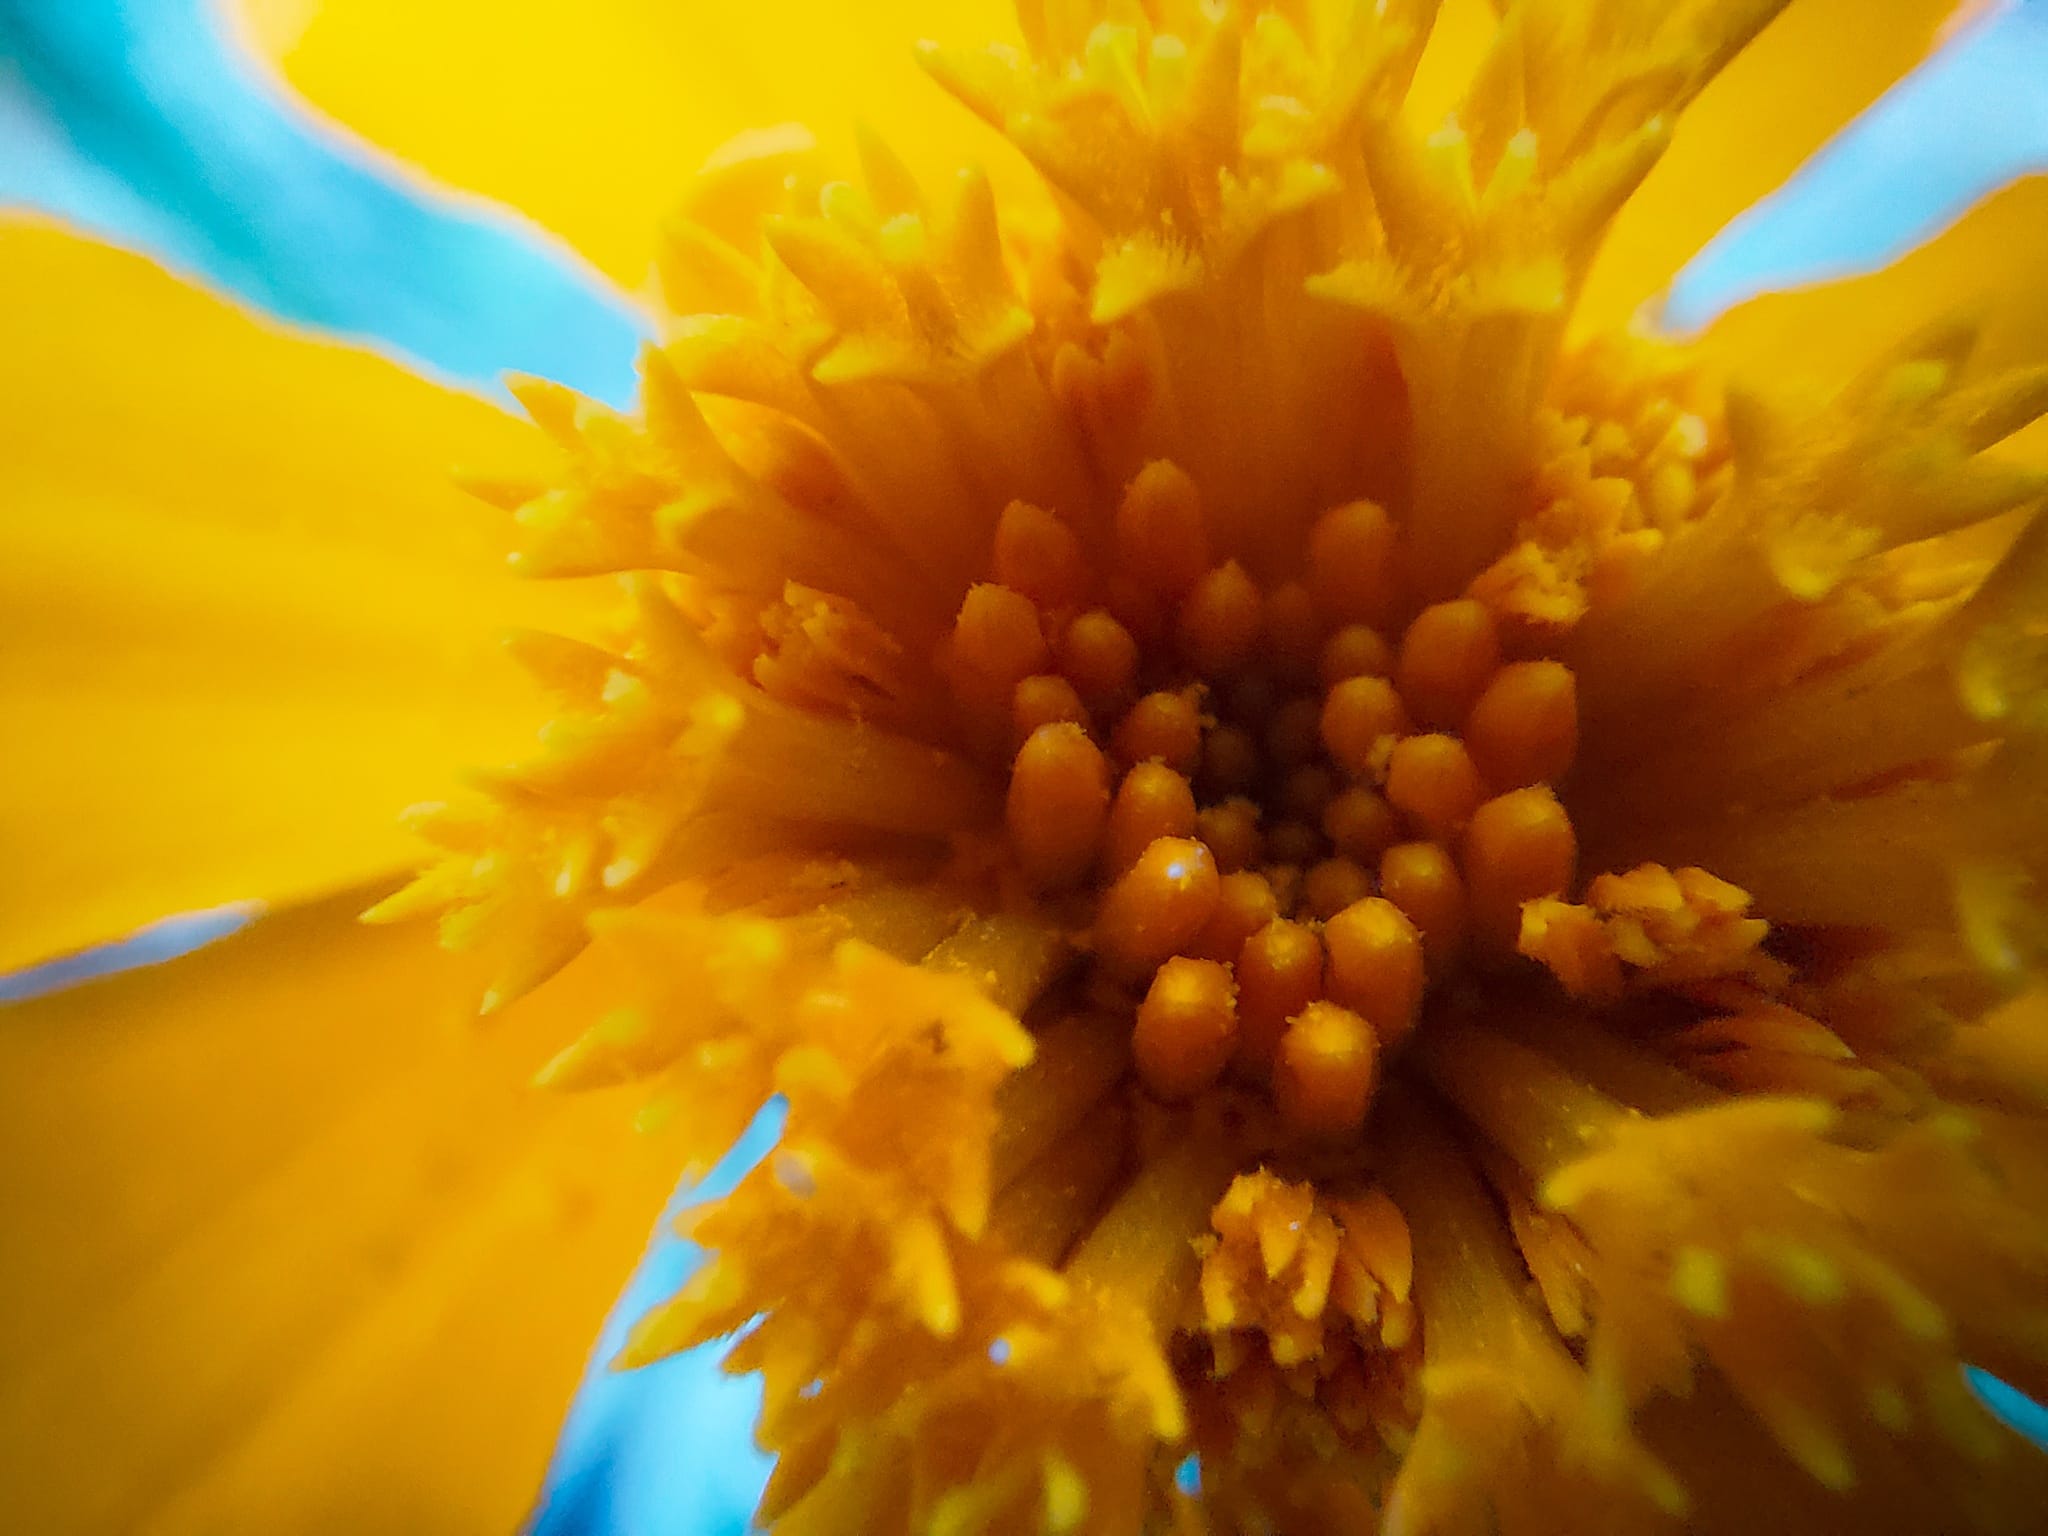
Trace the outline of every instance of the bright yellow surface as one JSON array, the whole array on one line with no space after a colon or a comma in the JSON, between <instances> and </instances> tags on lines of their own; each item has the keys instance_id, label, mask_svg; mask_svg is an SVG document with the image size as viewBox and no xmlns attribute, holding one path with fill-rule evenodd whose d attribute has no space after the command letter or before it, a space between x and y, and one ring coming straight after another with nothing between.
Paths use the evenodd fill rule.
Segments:
<instances>
[{"instance_id":1,"label":"bright yellow surface","mask_svg":"<svg viewBox=\"0 0 2048 1536\"><path fill-rule=\"evenodd\" d=\"M39 225L0 224L0 327L8 356L0 393L0 702L0 971L113 937L154 918L243 898L288 901L401 866L414 846L393 819L407 804L448 791L459 764L495 761L529 737L524 687L496 653L496 633L545 595L502 574L496 531L506 518L454 488L451 466L529 466L539 436L484 402L438 389L376 356L275 331L135 257Z\"/></svg>"},{"instance_id":2,"label":"bright yellow surface","mask_svg":"<svg viewBox=\"0 0 2048 1536\"><path fill-rule=\"evenodd\" d=\"M648 275L657 227L708 152L742 129L793 120L807 121L826 143L848 148L856 116L887 135L913 167L950 167L962 152L1008 160L1007 150L922 75L912 53L920 38L972 44L1014 34L1009 6L1000 0L898 0L858 5L779 0L730 5L713 0L596 0L570 6L553 0L328 0L301 30L263 25L279 0L235 0L255 21L247 30L258 48L281 40L289 45L278 62L290 83L318 109L443 182L506 202L559 234L625 287L637 290Z\"/></svg>"},{"instance_id":3,"label":"bright yellow surface","mask_svg":"<svg viewBox=\"0 0 2048 1536\"><path fill-rule=\"evenodd\" d=\"M1794 0L1688 107L1669 151L1618 216L1587 282L1577 322L1584 328L1621 324L1732 218L1782 184L1805 160L1926 55L1936 28L1956 7L1954 0Z\"/></svg>"},{"instance_id":4,"label":"bright yellow surface","mask_svg":"<svg viewBox=\"0 0 2048 1536\"><path fill-rule=\"evenodd\" d=\"M0 1195L0 1463L13 1527L51 1535L74 1530L223 1531L259 1509L275 1531L511 1530L531 1499L552 1435L605 1309L648 1235L674 1173L674 1149L631 1131L631 1108L612 1095L535 1094L529 1075L559 1040L562 1021L536 1006L486 1028L471 1022L475 978L436 949L426 928L367 929L352 921L368 891L275 918L197 955L0 1013L0 1154L10 1172Z\"/></svg>"}]
</instances>

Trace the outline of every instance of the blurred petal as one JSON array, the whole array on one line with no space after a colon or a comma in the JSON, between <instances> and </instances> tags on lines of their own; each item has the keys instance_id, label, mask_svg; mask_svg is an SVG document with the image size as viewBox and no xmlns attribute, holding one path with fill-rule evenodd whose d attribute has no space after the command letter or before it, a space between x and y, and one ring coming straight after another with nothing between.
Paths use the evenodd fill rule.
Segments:
<instances>
[{"instance_id":1,"label":"blurred petal","mask_svg":"<svg viewBox=\"0 0 2048 1536\"><path fill-rule=\"evenodd\" d=\"M743 129L800 118L830 146L849 147L856 116L888 135L913 167L949 168L963 152L1008 159L1002 146L920 74L912 45L923 36L970 43L1013 34L1009 7L998 0L895 0L859 6L768 0L737 6L702 0L594 0L574 7L544 0L449 0L426 7L407 0L321 0L303 26L282 24L274 11L306 12L296 0L235 0L255 45L271 47L286 78L313 106L449 185L504 201L562 235L605 272L632 288L647 276L659 223L708 152Z\"/></svg>"},{"instance_id":2,"label":"blurred petal","mask_svg":"<svg viewBox=\"0 0 2048 1536\"><path fill-rule=\"evenodd\" d=\"M1725 309L1760 293L1870 270L1893 260L1986 194L2048 162L2048 7L2021 4L1998 9L1963 31L1871 108L1780 191L1742 215L1691 262L1670 291L1659 319L1666 330L1693 332Z\"/></svg>"},{"instance_id":3,"label":"blurred petal","mask_svg":"<svg viewBox=\"0 0 2048 1536\"><path fill-rule=\"evenodd\" d=\"M172 959L233 933L262 911L261 903L243 902L162 919L119 939L84 951L58 957L0 977L0 1004L29 1000L104 975Z\"/></svg>"},{"instance_id":4,"label":"blurred petal","mask_svg":"<svg viewBox=\"0 0 2048 1536\"><path fill-rule=\"evenodd\" d=\"M251 36L317 106L439 177L523 207L629 285L644 278L654 227L704 152L740 128L797 116L829 132L862 114L941 166L959 143L1007 162L1008 154L951 112L906 64L909 40L935 29L950 39L1008 35L1006 8L979 0L967 11L904 0L879 15L777 0L738 13L701 4L664 7L651 0L607 0L594 17L535 4L488 28L469 24L466 5L439 8L425 22L398 0L327 0L313 9L298 0L240 0ZM1673 148L1623 214L1589 280L1580 312L1586 324L1620 324L1720 228L1783 181L1852 117L1920 61L1955 0L1896 0L1877 26L1857 0L1796 0L1690 107ZM1452 0L1417 85L1417 100L1429 103L1483 34L1483 6ZM469 77L494 89L451 108L448 84Z\"/></svg>"},{"instance_id":5,"label":"blurred petal","mask_svg":"<svg viewBox=\"0 0 2048 1536\"><path fill-rule=\"evenodd\" d=\"M366 930L352 921L363 893L266 920L198 955L0 1012L0 1153L10 1171L0 1202L9 1245L0 1278L0 1454L12 1525L23 1530L504 1530L530 1500L551 1433L606 1302L642 1244L673 1174L674 1150L632 1131L630 1109L611 1095L567 1098L532 1092L529 1075L560 1039L560 1017L532 1007L484 1030L470 1022L474 981L420 930Z\"/></svg>"},{"instance_id":6,"label":"blurred petal","mask_svg":"<svg viewBox=\"0 0 2048 1536\"><path fill-rule=\"evenodd\" d=\"M1619 216L1587 281L1577 321L1584 329L1621 325L1724 225L1781 183L1852 118L1925 57L1938 25L1954 8L1956 0L1886 0L1880 21L1866 0L1791 0L1791 4L1707 88L1682 118L1671 148Z\"/></svg>"},{"instance_id":7,"label":"blurred petal","mask_svg":"<svg viewBox=\"0 0 2048 1536\"><path fill-rule=\"evenodd\" d=\"M1992 196L1939 236L1878 272L1793 292L1765 294L1720 317L1699 339L1704 349L1733 371L1780 384L1804 384L1821 390L1838 386L1877 355L1932 322L1953 317L1977 321L1982 330L1971 365L1982 370L2048 362L2048 290L2041 278L2048 265L2048 176L2033 176ZM2032 446L2034 460L2048 464L2048 437L2039 422L2008 441L2008 450Z\"/></svg>"},{"instance_id":8,"label":"blurred petal","mask_svg":"<svg viewBox=\"0 0 2048 1536\"><path fill-rule=\"evenodd\" d=\"M646 1312L678 1291L703 1258L703 1249L673 1234L669 1218L606 1322L563 1431L530 1536L582 1536L586 1533L630 1531L637 1536L708 1536L747 1529L771 1462L751 1441L762 1399L759 1378L727 1375L720 1366L727 1347L722 1341L624 1373L609 1367L633 1326ZM679 1189L668 1217L693 1204L724 1195L772 1147L782 1122L779 1105L763 1111L741 1142L702 1184Z\"/></svg>"},{"instance_id":9,"label":"blurred petal","mask_svg":"<svg viewBox=\"0 0 2048 1536\"><path fill-rule=\"evenodd\" d=\"M631 395L633 353L644 321L580 263L501 210L426 196L397 182L389 166L314 122L226 32L224 19L207 0L68 0L60 5L0 7L1 202L40 208L119 244L145 250L288 320L378 339L439 376L491 385L506 369L540 374L617 402Z\"/></svg>"},{"instance_id":10,"label":"blurred petal","mask_svg":"<svg viewBox=\"0 0 2048 1536\"><path fill-rule=\"evenodd\" d=\"M44 227L0 224L0 329L9 343L0 389L0 460L8 494L0 522L0 711L10 738L0 761L0 971L113 937L158 917L245 899L288 900L362 880L406 862L415 848L393 819L406 804L449 790L460 766L494 759L527 737L530 703L495 651L495 630L555 595L519 586L497 560L499 514L456 490L448 473L457 462L515 471L534 464L536 434L481 401L444 392L375 357L275 332L138 259Z\"/></svg>"}]
</instances>

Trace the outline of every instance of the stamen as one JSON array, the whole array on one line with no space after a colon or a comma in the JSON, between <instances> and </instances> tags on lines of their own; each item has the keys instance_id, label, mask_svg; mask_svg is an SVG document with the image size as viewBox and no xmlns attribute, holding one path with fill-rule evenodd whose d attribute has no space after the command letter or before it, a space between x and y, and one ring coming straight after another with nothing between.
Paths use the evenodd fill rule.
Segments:
<instances>
[{"instance_id":1,"label":"stamen","mask_svg":"<svg viewBox=\"0 0 2048 1536\"><path fill-rule=\"evenodd\" d=\"M1392 684L1382 677L1366 675L1346 678L1330 688L1322 704L1319 723L1320 738L1335 763L1354 778L1377 779L1385 776L1395 742L1403 737L1408 725L1406 711Z\"/></svg>"},{"instance_id":2,"label":"stamen","mask_svg":"<svg viewBox=\"0 0 2048 1536\"><path fill-rule=\"evenodd\" d=\"M1486 787L1463 744L1454 737L1440 734L1406 736L1395 742L1387 760L1385 793L1390 804L1437 840L1456 839L1485 798Z\"/></svg>"},{"instance_id":3,"label":"stamen","mask_svg":"<svg viewBox=\"0 0 2048 1536\"><path fill-rule=\"evenodd\" d=\"M1555 661L1515 662L1495 672L1463 721L1462 737L1486 783L1507 790L1561 781L1571 766L1577 750L1577 715L1575 682L1569 670Z\"/></svg>"},{"instance_id":4,"label":"stamen","mask_svg":"<svg viewBox=\"0 0 2048 1536\"><path fill-rule=\"evenodd\" d=\"M1187 779L1199 770L1201 755L1200 715L1194 700L1185 693L1154 692L1138 700L1116 725L1111 744L1118 762L1128 768L1147 761L1157 760Z\"/></svg>"},{"instance_id":5,"label":"stamen","mask_svg":"<svg viewBox=\"0 0 2048 1536\"><path fill-rule=\"evenodd\" d=\"M1412 842L1389 847L1382 856L1379 868L1379 886L1388 901L1402 912L1419 933L1432 977L1442 978L1454 964L1462 947L1466 920L1466 905L1463 883L1456 865L1439 842Z\"/></svg>"},{"instance_id":6,"label":"stamen","mask_svg":"<svg viewBox=\"0 0 2048 1536\"><path fill-rule=\"evenodd\" d=\"M1057 723L1067 723L1086 726L1090 714L1072 683L1061 675L1040 674L1024 678L1017 686L1012 699L1012 738L1020 746L1040 727Z\"/></svg>"},{"instance_id":7,"label":"stamen","mask_svg":"<svg viewBox=\"0 0 2048 1536\"><path fill-rule=\"evenodd\" d=\"M1310 530L1307 547L1308 580L1320 611L1333 624L1382 626L1400 602L1395 563L1397 532L1385 509L1372 501L1357 501L1323 513Z\"/></svg>"},{"instance_id":8,"label":"stamen","mask_svg":"<svg viewBox=\"0 0 2048 1536\"><path fill-rule=\"evenodd\" d=\"M1129 483L1115 517L1119 563L1154 593L1165 599L1178 599L1197 583L1209 565L1208 536L1195 483L1176 465L1164 460L1150 463Z\"/></svg>"},{"instance_id":9,"label":"stamen","mask_svg":"<svg viewBox=\"0 0 2048 1536\"><path fill-rule=\"evenodd\" d=\"M1068 678L1092 710L1105 713L1113 710L1132 688L1137 673L1139 656L1136 641L1115 618L1099 609L1077 615L1063 630L1057 651L1061 673Z\"/></svg>"},{"instance_id":10,"label":"stamen","mask_svg":"<svg viewBox=\"0 0 2048 1536\"><path fill-rule=\"evenodd\" d=\"M1096 918L1094 937L1105 960L1127 975L1149 972L1196 941L1214 913L1220 898L1220 886L1212 855L1202 842L1183 838L1161 838L1147 846L1133 865L1106 891Z\"/></svg>"},{"instance_id":11,"label":"stamen","mask_svg":"<svg viewBox=\"0 0 2048 1536\"><path fill-rule=\"evenodd\" d=\"M1230 967L1215 961L1175 956L1159 968L1136 1012L1133 1047L1137 1067L1148 1088L1167 1101L1186 1101L1215 1082L1234 1053L1237 1041L1236 990Z\"/></svg>"},{"instance_id":12,"label":"stamen","mask_svg":"<svg viewBox=\"0 0 2048 1536\"><path fill-rule=\"evenodd\" d=\"M1269 880L1259 873L1242 870L1224 875L1220 881L1218 906L1196 942L1198 951L1203 957L1228 964L1236 961L1249 938L1279 917L1278 900Z\"/></svg>"},{"instance_id":13,"label":"stamen","mask_svg":"<svg viewBox=\"0 0 2048 1536\"><path fill-rule=\"evenodd\" d=\"M1103 844L1102 869L1113 876L1132 868L1149 845L1162 838L1189 839L1197 832L1196 799L1184 775L1150 757L1134 765L1124 776L1110 807L1107 834Z\"/></svg>"},{"instance_id":14,"label":"stamen","mask_svg":"<svg viewBox=\"0 0 2048 1536\"><path fill-rule=\"evenodd\" d=\"M1462 842L1462 861L1475 935L1479 942L1498 955L1515 950L1522 928L1523 905L1569 888L1576 865L1576 839L1569 819L1551 791L1540 787L1512 791L1487 801L1474 810Z\"/></svg>"},{"instance_id":15,"label":"stamen","mask_svg":"<svg viewBox=\"0 0 2048 1536\"><path fill-rule=\"evenodd\" d=\"M1229 561L1201 576L1183 598L1176 623L1181 655L1202 674L1220 677L1249 659L1262 634L1261 594L1237 561Z\"/></svg>"},{"instance_id":16,"label":"stamen","mask_svg":"<svg viewBox=\"0 0 2048 1536\"><path fill-rule=\"evenodd\" d=\"M1038 726L1020 750L1012 767L1006 807L1006 828L1026 876L1042 888L1054 888L1076 883L1095 861L1110 815L1109 769L1106 759L1078 724L1065 722Z\"/></svg>"},{"instance_id":17,"label":"stamen","mask_svg":"<svg viewBox=\"0 0 2048 1536\"><path fill-rule=\"evenodd\" d=\"M1325 958L1321 941L1307 924L1277 918L1246 940L1237 961L1236 974L1239 987L1239 1060L1254 1076L1262 1076L1271 1069L1288 1023L1323 995Z\"/></svg>"},{"instance_id":18,"label":"stamen","mask_svg":"<svg viewBox=\"0 0 2048 1536\"><path fill-rule=\"evenodd\" d=\"M1499 667L1500 649L1492 615L1483 605L1468 598L1427 607L1410 625L1401 641L1396 676L1402 697L1421 723L1440 730L1459 726Z\"/></svg>"},{"instance_id":19,"label":"stamen","mask_svg":"<svg viewBox=\"0 0 2048 1536\"><path fill-rule=\"evenodd\" d=\"M1380 1041L1374 1028L1357 1011L1320 999L1308 1005L1288 1021L1278 1046L1273 1069L1275 1100L1286 1123L1298 1134L1318 1140L1335 1141L1354 1136L1363 1128L1379 1076Z\"/></svg>"},{"instance_id":20,"label":"stamen","mask_svg":"<svg viewBox=\"0 0 2048 1536\"><path fill-rule=\"evenodd\" d=\"M1369 1019L1380 1040L1389 1047L1400 1043L1412 1029L1423 991L1423 961L1421 939L1414 925L1392 902L1379 898L1366 898L1342 910L1325 924L1324 943L1327 953L1326 985L1329 997Z\"/></svg>"}]
</instances>

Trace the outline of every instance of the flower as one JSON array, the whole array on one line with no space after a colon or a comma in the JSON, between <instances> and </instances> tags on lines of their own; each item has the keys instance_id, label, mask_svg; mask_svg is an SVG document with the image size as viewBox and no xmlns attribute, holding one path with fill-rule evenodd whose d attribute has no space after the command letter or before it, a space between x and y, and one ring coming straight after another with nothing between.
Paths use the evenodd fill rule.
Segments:
<instances>
[{"instance_id":1,"label":"flower","mask_svg":"<svg viewBox=\"0 0 2048 1536\"><path fill-rule=\"evenodd\" d=\"M389 380L330 360L313 430L251 453L350 492L313 556L202 488L199 593L259 611L281 589L324 626L293 655L207 632L202 660L228 678L294 677L328 645L362 681L303 725L320 772L253 790L242 828L290 826L306 889L385 861L336 810L491 739L507 710L485 693L409 716L384 685L396 667L461 681L485 626L526 615L510 650L552 699L537 749L411 818L440 854L371 917L425 917L485 968L490 1030L419 1059L398 1000L458 982L392 936L371 969L290 917L225 955L240 1001L191 1039L75 1040L93 1002L58 1003L22 1034L50 1142L79 1101L148 1148L181 1072L247 1071L275 1110L218 1157L238 1171L291 1147L285 1172L209 1217L190 1177L84 1240L41 1247L29 1294L78 1328L54 1350L21 1341L9 1440L53 1447L50 1510L115 1524L162 1497L170 1529L366 1473L334 1449L391 1361L544 1363L498 1273L524 1255L564 1314L588 1299L674 1163L708 1167L772 1094L788 1105L779 1150L689 1225L714 1258L636 1330L627 1365L739 1332L731 1363L764 1379L765 1517L793 1529L1297 1530L2026 1529L2045 1467L1968 1397L1961 1362L2037 1387L2046 1376L2039 890L2041 475L1998 447L2048 405L2048 370L1987 364L1978 327L1939 323L1831 358L1832 388L1724 383L1712 357L1574 319L1611 223L1773 7L1520 4L1470 38L1427 5L1213 7L1021 6L1024 47L926 50L930 75L1007 139L1035 175L920 177L870 132L849 182L801 129L742 134L695 176L660 251L665 327L629 413L529 380L514 391L550 447L536 462L478 407L408 391L411 458L459 445L522 573L561 587L515 598L464 559L491 529L353 457L350 431ZM76 1457L105 1433L92 1383L139 1354L246 1438L196 1472L211 1426L152 1429L83 1490ZM38 530L30 571L112 570L142 599L192 533L87 505L100 528ZM155 828L152 893L202 891L221 828ZM219 403L259 412L279 342L207 353ZM55 276L127 266L46 236L22 237L22 265ZM128 323L174 343L197 302L149 282ZM40 409L70 453L156 422ZM280 1039L279 1017L329 1013L355 1036L329 1061ZM230 697L204 761L277 724ZM306 1362L265 1414L236 1413L277 1354ZM144 1276L107 1314L83 1281L125 1261ZM265 1234L310 1206L307 1256L272 1260ZM190 1330L226 1274L235 1333ZM23 1204L69 1212L69 1189L39 1169ZM145 730L148 653L120 657ZM140 900L135 885L101 889L103 924ZM47 933L76 939L95 914L60 909Z\"/></svg>"}]
</instances>

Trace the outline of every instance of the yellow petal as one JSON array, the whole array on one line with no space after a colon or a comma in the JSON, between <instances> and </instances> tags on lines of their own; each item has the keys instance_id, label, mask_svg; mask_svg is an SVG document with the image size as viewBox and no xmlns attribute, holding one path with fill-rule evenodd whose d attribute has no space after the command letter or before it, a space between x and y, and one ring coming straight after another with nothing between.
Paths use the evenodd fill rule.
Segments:
<instances>
[{"instance_id":1,"label":"yellow petal","mask_svg":"<svg viewBox=\"0 0 2048 1536\"><path fill-rule=\"evenodd\" d=\"M562 1019L540 1007L481 1028L463 1002L474 982L420 930L364 929L353 922L364 893L272 918L201 954L10 1010L0 1033L0 1146L10 1173L0 1197L0 1462L12 1522L30 1531L510 1530L533 1495L553 1432L605 1310L652 1228L674 1173L673 1149L631 1130L631 1107L613 1095L555 1096L530 1087L531 1071L561 1037Z\"/></svg>"},{"instance_id":2,"label":"yellow petal","mask_svg":"<svg viewBox=\"0 0 2048 1536\"><path fill-rule=\"evenodd\" d=\"M446 392L364 352L280 333L132 256L38 225L0 224L0 631L0 849L0 970L112 937L161 916L241 899L290 899L365 879L408 861L417 850L393 819L408 804L447 791L458 765L509 755L531 732L523 686L495 653L500 628L556 596L504 575L496 512L454 489L451 467L531 468L539 436L481 400Z\"/></svg>"},{"instance_id":3,"label":"yellow petal","mask_svg":"<svg viewBox=\"0 0 2048 1536\"><path fill-rule=\"evenodd\" d=\"M1768 385L1794 384L1822 391L1839 388L1873 361L1931 326L1951 319L1978 329L1969 367L1978 374L2048 362L2048 294L2041 275L2048 262L2048 176L2036 175L2002 190L1979 204L1941 235L1877 272L1803 290L1760 296L1724 315L1701 337L1701 345L1730 371ZM2009 441L2048 449L2038 424ZM2048 462L2037 450L2034 462Z\"/></svg>"},{"instance_id":4,"label":"yellow petal","mask_svg":"<svg viewBox=\"0 0 2048 1536\"><path fill-rule=\"evenodd\" d=\"M862 6L763 0L743 5L612 0L566 5L550 0L445 0L425 7L406 0L325 0L303 28L273 25L280 0L235 0L251 21L248 33L308 101L355 131L452 186L507 202L566 238L596 265L631 289L647 277L658 225L709 152L743 129L801 119L850 166L856 117L875 125L917 170L951 169L967 142L980 157L1009 159L999 143L920 74L912 48L922 37L973 45L1013 35L1014 25L1003 0L880 0Z\"/></svg>"},{"instance_id":5,"label":"yellow petal","mask_svg":"<svg viewBox=\"0 0 2048 1536\"><path fill-rule=\"evenodd\" d=\"M1621 325L1726 223L1779 185L1816 150L1925 56L1938 26L1955 8L1955 0L1890 0L1875 10L1867 0L1795 0L1708 86L1683 115L1671 148L1619 215L1587 280L1577 317L1584 327Z\"/></svg>"}]
</instances>

